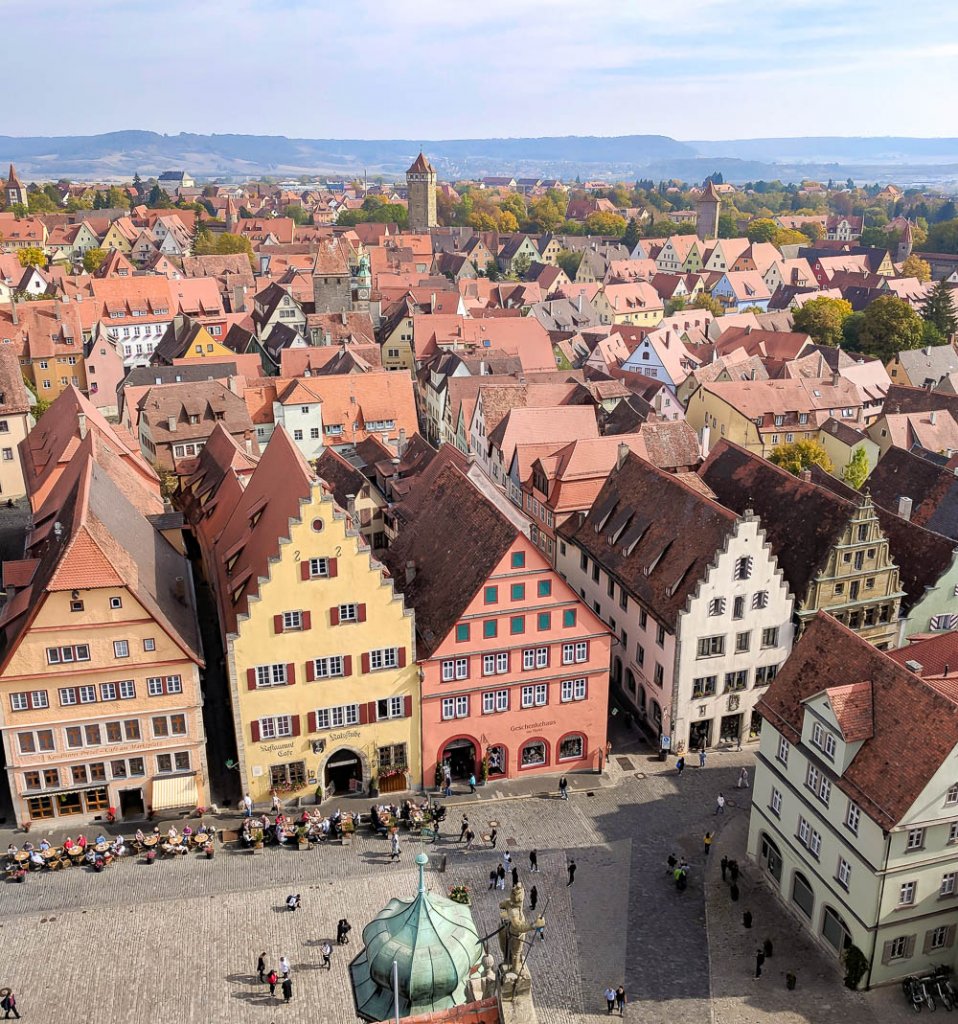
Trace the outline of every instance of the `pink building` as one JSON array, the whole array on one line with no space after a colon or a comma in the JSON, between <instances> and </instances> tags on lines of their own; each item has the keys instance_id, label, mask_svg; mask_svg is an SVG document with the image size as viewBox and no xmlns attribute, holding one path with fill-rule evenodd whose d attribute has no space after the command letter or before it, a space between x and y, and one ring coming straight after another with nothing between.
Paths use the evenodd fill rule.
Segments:
<instances>
[{"instance_id":1,"label":"pink building","mask_svg":"<svg viewBox=\"0 0 958 1024\"><path fill-rule=\"evenodd\" d=\"M457 467L439 456L421 480L414 498L418 511L388 551L387 560L398 589L416 614L418 660L422 681L423 785L434 786L438 763L448 763L454 777L481 776L481 761L486 757L490 778L516 777L528 773L559 773L601 766L606 747L610 634L604 623L585 606L521 529L520 514L505 501L483 495Z\"/></svg>"}]
</instances>

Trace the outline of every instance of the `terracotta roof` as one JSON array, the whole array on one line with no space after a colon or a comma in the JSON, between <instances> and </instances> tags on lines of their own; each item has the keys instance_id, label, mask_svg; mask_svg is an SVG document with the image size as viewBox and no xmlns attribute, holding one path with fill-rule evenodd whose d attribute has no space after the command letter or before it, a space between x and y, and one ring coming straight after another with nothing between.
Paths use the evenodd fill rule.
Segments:
<instances>
[{"instance_id":1,"label":"terracotta roof","mask_svg":"<svg viewBox=\"0 0 958 1024\"><path fill-rule=\"evenodd\" d=\"M520 444L560 444L582 437L599 437L595 409L590 406L557 406L553 407L515 407L509 410L494 430L485 432L488 445L500 449L504 466L509 467L516 446Z\"/></svg>"},{"instance_id":2,"label":"terracotta roof","mask_svg":"<svg viewBox=\"0 0 958 1024\"><path fill-rule=\"evenodd\" d=\"M958 745L958 705L825 613L820 611L799 639L779 673L756 707L765 719L792 744L800 744L805 700L836 687L870 683L872 708L872 730L840 778L825 770L833 785L861 807L863 811L885 831L899 824ZM851 725L861 730L863 715L856 709Z\"/></svg>"},{"instance_id":3,"label":"terracotta roof","mask_svg":"<svg viewBox=\"0 0 958 1024\"><path fill-rule=\"evenodd\" d=\"M424 155L421 150L416 159L406 173L432 173L433 169L427 158Z\"/></svg>"},{"instance_id":4,"label":"terracotta roof","mask_svg":"<svg viewBox=\"0 0 958 1024\"><path fill-rule=\"evenodd\" d=\"M28 391L24 382L17 353L12 345L0 345L0 415L21 415L27 413L31 409Z\"/></svg>"},{"instance_id":5,"label":"terracotta roof","mask_svg":"<svg viewBox=\"0 0 958 1024\"><path fill-rule=\"evenodd\" d=\"M897 512L900 498L907 497L913 500L911 521L945 536L958 539L958 478L952 470L935 464L917 454L900 448L893 447L888 449L869 477L866 485L876 504L891 511Z\"/></svg>"},{"instance_id":6,"label":"terracotta roof","mask_svg":"<svg viewBox=\"0 0 958 1024\"><path fill-rule=\"evenodd\" d=\"M825 691L834 714L846 742L853 743L873 738L873 695L872 686L869 681L862 682L830 687Z\"/></svg>"},{"instance_id":7,"label":"terracotta roof","mask_svg":"<svg viewBox=\"0 0 958 1024\"><path fill-rule=\"evenodd\" d=\"M141 427L146 423L154 444L172 444L179 441L208 437L217 422L222 422L233 433L252 433L253 424L243 399L234 394L225 384L217 380L206 380L197 382L164 384L152 387L140 400L137 405ZM197 417L199 422L191 423L190 417ZM172 430L169 424L171 418L175 424Z\"/></svg>"},{"instance_id":8,"label":"terracotta roof","mask_svg":"<svg viewBox=\"0 0 958 1024\"><path fill-rule=\"evenodd\" d=\"M331 448L325 448L316 463L316 470L320 478L327 484L340 508L347 509L349 504L349 496L357 497L370 483L360 470L348 462L338 453Z\"/></svg>"}]
</instances>

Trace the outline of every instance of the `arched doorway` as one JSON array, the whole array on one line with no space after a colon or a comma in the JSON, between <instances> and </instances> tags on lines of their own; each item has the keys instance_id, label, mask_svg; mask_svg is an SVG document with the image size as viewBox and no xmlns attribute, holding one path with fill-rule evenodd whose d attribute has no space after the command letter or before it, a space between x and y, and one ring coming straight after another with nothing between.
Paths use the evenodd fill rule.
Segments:
<instances>
[{"instance_id":1,"label":"arched doorway","mask_svg":"<svg viewBox=\"0 0 958 1024\"><path fill-rule=\"evenodd\" d=\"M453 778L467 778L477 770L477 746L472 740L465 738L459 738L450 741L443 747L441 760L447 764Z\"/></svg>"},{"instance_id":2,"label":"arched doorway","mask_svg":"<svg viewBox=\"0 0 958 1024\"><path fill-rule=\"evenodd\" d=\"M805 876L800 872L796 871L793 876L792 895L792 900L807 917L811 919L814 905L814 894L810 884Z\"/></svg>"},{"instance_id":3,"label":"arched doorway","mask_svg":"<svg viewBox=\"0 0 958 1024\"><path fill-rule=\"evenodd\" d=\"M778 847L775 843L764 831L761 835L761 847L760 858L762 866L766 872L780 884L782 872L782 858Z\"/></svg>"},{"instance_id":4,"label":"arched doorway","mask_svg":"<svg viewBox=\"0 0 958 1024\"><path fill-rule=\"evenodd\" d=\"M329 754L323 767L323 789L325 797L347 793L364 791L368 783L368 771L365 757L357 750L350 747L341 747Z\"/></svg>"},{"instance_id":5,"label":"arched doorway","mask_svg":"<svg viewBox=\"0 0 958 1024\"><path fill-rule=\"evenodd\" d=\"M850 932L842 917L831 906L824 905L821 933L831 947L839 954L843 953L853 943Z\"/></svg>"}]
</instances>

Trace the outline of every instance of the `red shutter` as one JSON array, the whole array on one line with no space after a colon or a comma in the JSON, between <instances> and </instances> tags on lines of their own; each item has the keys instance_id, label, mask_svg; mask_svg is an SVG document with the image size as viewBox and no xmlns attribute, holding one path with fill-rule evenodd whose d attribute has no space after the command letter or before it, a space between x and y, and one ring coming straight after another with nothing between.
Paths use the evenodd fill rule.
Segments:
<instances>
[{"instance_id":1,"label":"red shutter","mask_svg":"<svg viewBox=\"0 0 958 1024\"><path fill-rule=\"evenodd\" d=\"M405 647L400 647L398 650L398 667L402 668L406 666L407 656Z\"/></svg>"},{"instance_id":2,"label":"red shutter","mask_svg":"<svg viewBox=\"0 0 958 1024\"><path fill-rule=\"evenodd\" d=\"M309 659L306 663L306 681L315 681L315 663L313 659Z\"/></svg>"},{"instance_id":3,"label":"red shutter","mask_svg":"<svg viewBox=\"0 0 958 1024\"><path fill-rule=\"evenodd\" d=\"M316 712L310 711L307 716L307 720L308 732L312 733L317 731Z\"/></svg>"},{"instance_id":4,"label":"red shutter","mask_svg":"<svg viewBox=\"0 0 958 1024\"><path fill-rule=\"evenodd\" d=\"M295 665L292 663L288 663L286 667L287 685L294 685L296 681Z\"/></svg>"},{"instance_id":5,"label":"red shutter","mask_svg":"<svg viewBox=\"0 0 958 1024\"><path fill-rule=\"evenodd\" d=\"M311 627L311 614L308 610L302 612L302 630L309 630Z\"/></svg>"},{"instance_id":6,"label":"red shutter","mask_svg":"<svg viewBox=\"0 0 958 1024\"><path fill-rule=\"evenodd\" d=\"M250 725L252 742L259 742L260 738L260 729L259 720L251 721Z\"/></svg>"},{"instance_id":7,"label":"red shutter","mask_svg":"<svg viewBox=\"0 0 958 1024\"><path fill-rule=\"evenodd\" d=\"M407 695L403 697L404 703L404 712L403 710L404 717L408 718L412 716L412 695Z\"/></svg>"},{"instance_id":8,"label":"red shutter","mask_svg":"<svg viewBox=\"0 0 958 1024\"><path fill-rule=\"evenodd\" d=\"M273 616L274 629L275 633L279 634L283 633L283 614L278 614Z\"/></svg>"},{"instance_id":9,"label":"red shutter","mask_svg":"<svg viewBox=\"0 0 958 1024\"><path fill-rule=\"evenodd\" d=\"M358 605L358 621L362 622L366 621L366 603L362 603Z\"/></svg>"},{"instance_id":10,"label":"red shutter","mask_svg":"<svg viewBox=\"0 0 958 1024\"><path fill-rule=\"evenodd\" d=\"M330 558L326 561L328 562L328 574L329 578L335 578L338 574L338 558Z\"/></svg>"},{"instance_id":11,"label":"red shutter","mask_svg":"<svg viewBox=\"0 0 958 1024\"><path fill-rule=\"evenodd\" d=\"M301 716L297 714L291 717L292 735L295 737L301 735Z\"/></svg>"},{"instance_id":12,"label":"red shutter","mask_svg":"<svg viewBox=\"0 0 958 1024\"><path fill-rule=\"evenodd\" d=\"M369 654L364 652L361 656L361 670L363 674L369 673L370 669L370 658Z\"/></svg>"},{"instance_id":13,"label":"red shutter","mask_svg":"<svg viewBox=\"0 0 958 1024\"><path fill-rule=\"evenodd\" d=\"M362 725L368 724L369 719L368 716L368 705L362 702L359 706L359 724Z\"/></svg>"},{"instance_id":14,"label":"red shutter","mask_svg":"<svg viewBox=\"0 0 958 1024\"><path fill-rule=\"evenodd\" d=\"M311 578L310 569L310 563L308 559L300 562L300 575L302 580L306 581Z\"/></svg>"},{"instance_id":15,"label":"red shutter","mask_svg":"<svg viewBox=\"0 0 958 1024\"><path fill-rule=\"evenodd\" d=\"M330 622L331 626L335 626L339 624L339 606L335 606L330 609Z\"/></svg>"},{"instance_id":16,"label":"red shutter","mask_svg":"<svg viewBox=\"0 0 958 1024\"><path fill-rule=\"evenodd\" d=\"M352 660L351 656L347 655L343 657L343 672L344 676L350 676L352 673Z\"/></svg>"},{"instance_id":17,"label":"red shutter","mask_svg":"<svg viewBox=\"0 0 958 1024\"><path fill-rule=\"evenodd\" d=\"M367 702L367 722L374 722L378 721L377 704L375 701Z\"/></svg>"},{"instance_id":18,"label":"red shutter","mask_svg":"<svg viewBox=\"0 0 958 1024\"><path fill-rule=\"evenodd\" d=\"M256 669L251 668L246 671L248 689L252 690L256 689Z\"/></svg>"}]
</instances>

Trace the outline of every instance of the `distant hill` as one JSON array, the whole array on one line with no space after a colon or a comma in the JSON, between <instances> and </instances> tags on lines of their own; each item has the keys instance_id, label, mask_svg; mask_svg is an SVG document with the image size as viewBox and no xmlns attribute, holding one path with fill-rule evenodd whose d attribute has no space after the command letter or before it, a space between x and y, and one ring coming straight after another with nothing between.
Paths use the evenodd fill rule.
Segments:
<instances>
[{"instance_id":1,"label":"distant hill","mask_svg":"<svg viewBox=\"0 0 958 1024\"><path fill-rule=\"evenodd\" d=\"M958 180L958 139L858 138L808 138L683 142L662 135L630 135L614 137L565 137L466 139L425 142L423 147L441 176L450 179L499 174L594 178L679 177L697 181L715 169L734 182L762 177L796 180L809 175L838 178L849 176L900 182ZM145 177L170 169L185 168L198 179L312 175L401 177L418 152L421 144L413 140L363 140L299 139L280 136L164 134L133 130L92 136L34 137L0 136L0 164L13 160L24 179L129 179L136 171Z\"/></svg>"}]
</instances>

